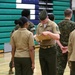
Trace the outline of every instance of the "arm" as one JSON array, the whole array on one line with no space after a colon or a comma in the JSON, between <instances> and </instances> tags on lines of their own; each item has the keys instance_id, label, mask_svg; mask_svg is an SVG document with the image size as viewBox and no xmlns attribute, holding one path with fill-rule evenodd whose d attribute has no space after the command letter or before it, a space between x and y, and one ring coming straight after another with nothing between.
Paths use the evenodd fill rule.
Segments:
<instances>
[{"instance_id":1,"label":"arm","mask_svg":"<svg viewBox=\"0 0 75 75\"><path fill-rule=\"evenodd\" d=\"M56 40L59 40L60 39L60 35L59 34L49 33L49 36Z\"/></svg>"},{"instance_id":2,"label":"arm","mask_svg":"<svg viewBox=\"0 0 75 75\"><path fill-rule=\"evenodd\" d=\"M73 41L72 42L73 38L72 34L71 33L69 37L68 48L68 59L69 61L73 48L73 43L72 45Z\"/></svg>"},{"instance_id":3,"label":"arm","mask_svg":"<svg viewBox=\"0 0 75 75\"><path fill-rule=\"evenodd\" d=\"M61 47L59 48L63 47L63 46L58 39L57 41L56 39L57 44Z\"/></svg>"},{"instance_id":4,"label":"arm","mask_svg":"<svg viewBox=\"0 0 75 75\"><path fill-rule=\"evenodd\" d=\"M59 40L56 40L57 43L61 49L62 53L66 53L68 49L67 50L67 46L64 47Z\"/></svg>"},{"instance_id":5,"label":"arm","mask_svg":"<svg viewBox=\"0 0 75 75\"><path fill-rule=\"evenodd\" d=\"M29 20L29 25L28 30L31 31L34 35L35 29L35 25L30 21Z\"/></svg>"},{"instance_id":6,"label":"arm","mask_svg":"<svg viewBox=\"0 0 75 75\"><path fill-rule=\"evenodd\" d=\"M34 53L35 55L34 51L34 47L29 47L29 53L32 63L32 69L36 68L33 66L35 65L34 58Z\"/></svg>"},{"instance_id":7,"label":"arm","mask_svg":"<svg viewBox=\"0 0 75 75\"><path fill-rule=\"evenodd\" d=\"M70 33L68 45L68 64L69 68L71 68L71 64L70 60L69 60L72 53L72 48L73 44L71 43L73 43L72 38L73 40L72 36L73 37Z\"/></svg>"},{"instance_id":8,"label":"arm","mask_svg":"<svg viewBox=\"0 0 75 75\"><path fill-rule=\"evenodd\" d=\"M12 52L11 50L12 57L11 59L13 63L14 60L14 57L16 48L12 46Z\"/></svg>"},{"instance_id":9,"label":"arm","mask_svg":"<svg viewBox=\"0 0 75 75\"><path fill-rule=\"evenodd\" d=\"M48 31L43 32L43 35L48 35L52 38L56 40L59 40L60 38L60 34L59 36L60 33L59 28L55 22L52 22L52 32Z\"/></svg>"},{"instance_id":10,"label":"arm","mask_svg":"<svg viewBox=\"0 0 75 75\"><path fill-rule=\"evenodd\" d=\"M30 33L29 40L29 53L32 63L32 69L34 70L35 67L33 66L35 65L34 58L34 53L35 55L34 51L35 47L34 49L34 42L33 35L34 34Z\"/></svg>"},{"instance_id":11,"label":"arm","mask_svg":"<svg viewBox=\"0 0 75 75\"><path fill-rule=\"evenodd\" d=\"M43 32L42 34L46 36L47 35L48 35L52 38L56 40L59 40L60 39L60 35L58 34L57 34L47 31Z\"/></svg>"},{"instance_id":12,"label":"arm","mask_svg":"<svg viewBox=\"0 0 75 75\"><path fill-rule=\"evenodd\" d=\"M12 50L11 53L12 56L11 59L13 65L11 66L14 66L14 59L15 51L16 49L14 40L12 36L11 37L11 41L10 42Z\"/></svg>"}]
</instances>

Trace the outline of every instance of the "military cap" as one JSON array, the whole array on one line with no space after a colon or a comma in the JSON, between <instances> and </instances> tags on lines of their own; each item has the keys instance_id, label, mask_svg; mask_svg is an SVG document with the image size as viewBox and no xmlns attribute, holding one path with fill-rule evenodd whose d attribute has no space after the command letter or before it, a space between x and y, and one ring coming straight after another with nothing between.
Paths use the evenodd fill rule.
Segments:
<instances>
[{"instance_id":1,"label":"military cap","mask_svg":"<svg viewBox=\"0 0 75 75\"><path fill-rule=\"evenodd\" d=\"M39 15L40 20L45 20L48 15L47 11L46 10L42 10Z\"/></svg>"}]
</instances>

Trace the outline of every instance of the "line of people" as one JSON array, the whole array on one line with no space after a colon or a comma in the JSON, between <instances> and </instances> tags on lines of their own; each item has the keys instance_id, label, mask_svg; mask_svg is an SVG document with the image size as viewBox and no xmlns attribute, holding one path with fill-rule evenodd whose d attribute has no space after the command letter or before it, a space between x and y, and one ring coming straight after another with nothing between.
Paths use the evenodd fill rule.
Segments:
<instances>
[{"instance_id":1,"label":"line of people","mask_svg":"<svg viewBox=\"0 0 75 75\"><path fill-rule=\"evenodd\" d=\"M51 38L47 40L42 40L40 41L35 38L40 44L39 53L39 58L41 70L42 75L64 75L64 71L66 67L67 61L68 61L70 69L70 75L74 75L75 73L75 58L74 54L75 52L74 48L75 42L74 43L75 38L75 34L74 36L75 31L73 31L75 28L75 23L69 19L73 18L72 17L72 11L71 9L67 9L64 11L65 19L59 23L58 22L58 26L54 21L54 15L48 15L47 11L46 10L42 10L39 15L40 21L40 22L37 27L36 34L36 35L40 35L41 34L45 36L49 36ZM18 20L19 29L13 32L11 36L11 40L10 42L12 47L12 51L11 68L9 72L9 75L12 71L12 67L14 63L15 65L15 75L33 75L34 70L35 66L34 58L35 52L34 54L35 50L34 52L35 49L34 40L33 34L29 31L28 27L31 27L29 26L29 22L28 18L25 18L28 16L24 16L28 14L25 14L26 10L25 9L25 13L23 9L22 13L22 17ZM32 28L33 32L35 30L33 25L30 29ZM70 39L69 37L70 35Z\"/></svg>"}]
</instances>

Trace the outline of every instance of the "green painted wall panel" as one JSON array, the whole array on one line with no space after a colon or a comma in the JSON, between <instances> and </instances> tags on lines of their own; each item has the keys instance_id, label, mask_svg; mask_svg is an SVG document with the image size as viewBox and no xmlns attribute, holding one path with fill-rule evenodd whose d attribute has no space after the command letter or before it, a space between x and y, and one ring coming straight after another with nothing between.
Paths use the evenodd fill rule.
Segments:
<instances>
[{"instance_id":1,"label":"green painted wall panel","mask_svg":"<svg viewBox=\"0 0 75 75\"><path fill-rule=\"evenodd\" d=\"M56 15L55 18L56 19L64 19L64 15L58 15L60 16Z\"/></svg>"},{"instance_id":2,"label":"green painted wall panel","mask_svg":"<svg viewBox=\"0 0 75 75\"><path fill-rule=\"evenodd\" d=\"M0 0L0 2L16 2L16 0Z\"/></svg>"},{"instance_id":3,"label":"green painted wall panel","mask_svg":"<svg viewBox=\"0 0 75 75\"><path fill-rule=\"evenodd\" d=\"M5 32L10 32L15 28L13 27L0 27L0 33Z\"/></svg>"},{"instance_id":4,"label":"green painted wall panel","mask_svg":"<svg viewBox=\"0 0 75 75\"><path fill-rule=\"evenodd\" d=\"M61 19L57 20L55 18L55 22L58 23L62 21Z\"/></svg>"},{"instance_id":5,"label":"green painted wall panel","mask_svg":"<svg viewBox=\"0 0 75 75\"><path fill-rule=\"evenodd\" d=\"M70 5L70 2L64 2L54 1L53 4L56 5L62 6L66 6Z\"/></svg>"},{"instance_id":6,"label":"green painted wall panel","mask_svg":"<svg viewBox=\"0 0 75 75\"><path fill-rule=\"evenodd\" d=\"M10 40L10 38L2 38L1 40L0 38L0 43L8 43Z\"/></svg>"},{"instance_id":7,"label":"green painted wall panel","mask_svg":"<svg viewBox=\"0 0 75 75\"><path fill-rule=\"evenodd\" d=\"M74 13L72 16L72 20L74 21Z\"/></svg>"},{"instance_id":8,"label":"green painted wall panel","mask_svg":"<svg viewBox=\"0 0 75 75\"><path fill-rule=\"evenodd\" d=\"M70 0L53 0L53 13L55 17L55 22L58 23L64 19L64 11L68 8L70 8Z\"/></svg>"},{"instance_id":9,"label":"green painted wall panel","mask_svg":"<svg viewBox=\"0 0 75 75\"><path fill-rule=\"evenodd\" d=\"M15 20L20 18L22 16L18 15L0 15L0 20L3 20L1 21L6 20Z\"/></svg>"},{"instance_id":10,"label":"green painted wall panel","mask_svg":"<svg viewBox=\"0 0 75 75\"><path fill-rule=\"evenodd\" d=\"M64 7L66 6L53 6L53 10L63 10L63 11L68 8L70 7L68 6Z\"/></svg>"},{"instance_id":11,"label":"green painted wall panel","mask_svg":"<svg viewBox=\"0 0 75 75\"><path fill-rule=\"evenodd\" d=\"M0 3L0 8L16 8L16 4L8 3Z\"/></svg>"},{"instance_id":12,"label":"green painted wall panel","mask_svg":"<svg viewBox=\"0 0 75 75\"><path fill-rule=\"evenodd\" d=\"M2 45L4 44L0 45L0 50L3 50L4 49L4 45Z\"/></svg>"},{"instance_id":13,"label":"green painted wall panel","mask_svg":"<svg viewBox=\"0 0 75 75\"><path fill-rule=\"evenodd\" d=\"M8 37L9 38L11 33L10 32L8 33L0 33L0 38L7 38Z\"/></svg>"},{"instance_id":14,"label":"green painted wall panel","mask_svg":"<svg viewBox=\"0 0 75 75\"><path fill-rule=\"evenodd\" d=\"M11 27L9 26L14 26L14 24L15 26L14 21L0 21L0 26L4 27L2 26L6 27L5 26Z\"/></svg>"},{"instance_id":15,"label":"green painted wall panel","mask_svg":"<svg viewBox=\"0 0 75 75\"><path fill-rule=\"evenodd\" d=\"M15 15L13 14L19 15L20 15L20 14L22 10L12 9L0 9L0 14L4 14L7 15L5 14L9 15L7 14L11 15L9 14Z\"/></svg>"},{"instance_id":16,"label":"green painted wall panel","mask_svg":"<svg viewBox=\"0 0 75 75\"><path fill-rule=\"evenodd\" d=\"M63 15L65 13L62 11L53 11L53 12L56 16L58 14L59 15Z\"/></svg>"},{"instance_id":17,"label":"green painted wall panel","mask_svg":"<svg viewBox=\"0 0 75 75\"><path fill-rule=\"evenodd\" d=\"M70 2L70 0L52 0L55 1L59 1L66 2Z\"/></svg>"}]
</instances>

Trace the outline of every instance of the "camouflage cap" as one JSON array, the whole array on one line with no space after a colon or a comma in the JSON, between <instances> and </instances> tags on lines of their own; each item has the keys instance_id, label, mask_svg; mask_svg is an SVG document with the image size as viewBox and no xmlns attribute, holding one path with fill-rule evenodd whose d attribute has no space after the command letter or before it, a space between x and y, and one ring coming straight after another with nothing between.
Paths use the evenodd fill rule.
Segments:
<instances>
[{"instance_id":1,"label":"camouflage cap","mask_svg":"<svg viewBox=\"0 0 75 75\"><path fill-rule=\"evenodd\" d=\"M45 20L48 15L47 11L46 10L42 10L39 15L40 20Z\"/></svg>"}]
</instances>

